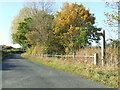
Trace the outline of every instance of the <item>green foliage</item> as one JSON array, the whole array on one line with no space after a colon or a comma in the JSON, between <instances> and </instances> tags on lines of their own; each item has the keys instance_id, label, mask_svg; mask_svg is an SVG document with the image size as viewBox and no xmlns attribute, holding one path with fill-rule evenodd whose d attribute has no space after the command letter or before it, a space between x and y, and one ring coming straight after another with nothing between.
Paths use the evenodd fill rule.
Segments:
<instances>
[{"instance_id":1,"label":"green foliage","mask_svg":"<svg viewBox=\"0 0 120 90\"><path fill-rule=\"evenodd\" d=\"M23 22L19 23L19 25L17 31L17 32L12 34L13 43L15 43L19 44L24 48L26 48L30 46L29 42L28 44L27 41L27 40L26 36L25 36L28 31L30 31L29 27L28 26L29 22L30 24L31 18L25 18Z\"/></svg>"},{"instance_id":2,"label":"green foliage","mask_svg":"<svg viewBox=\"0 0 120 90\"><path fill-rule=\"evenodd\" d=\"M65 54L65 48L63 46L62 44L61 46L60 39L55 37L57 36L51 33L50 36L50 37L47 44L47 49L46 49L48 54Z\"/></svg>"}]
</instances>

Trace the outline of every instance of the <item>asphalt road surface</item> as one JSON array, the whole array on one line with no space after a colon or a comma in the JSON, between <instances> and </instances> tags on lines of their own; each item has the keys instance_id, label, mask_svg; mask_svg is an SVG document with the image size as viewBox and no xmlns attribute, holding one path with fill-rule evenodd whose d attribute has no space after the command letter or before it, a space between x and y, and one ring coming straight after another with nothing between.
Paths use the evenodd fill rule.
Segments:
<instances>
[{"instance_id":1,"label":"asphalt road surface","mask_svg":"<svg viewBox=\"0 0 120 90\"><path fill-rule=\"evenodd\" d=\"M15 55L11 55L5 59L2 63L2 68L0 68L0 73L2 70L2 88L107 88L109 87L100 84L83 78L78 76L74 75L58 70L52 68L39 64L33 62L25 59L19 56L21 55L17 54L13 54Z\"/></svg>"}]
</instances>

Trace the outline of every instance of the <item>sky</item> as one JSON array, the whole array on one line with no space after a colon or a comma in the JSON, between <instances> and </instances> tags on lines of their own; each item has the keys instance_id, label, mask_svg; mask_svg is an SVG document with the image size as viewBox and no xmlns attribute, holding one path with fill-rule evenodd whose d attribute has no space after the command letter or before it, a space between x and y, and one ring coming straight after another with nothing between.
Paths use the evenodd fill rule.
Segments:
<instances>
[{"instance_id":1,"label":"sky","mask_svg":"<svg viewBox=\"0 0 120 90\"><path fill-rule=\"evenodd\" d=\"M11 23L14 18L19 12L23 7L24 2L9 2L5 1L7 2L0 2L0 45L7 45L15 47L19 47L20 46L16 44L12 44L11 34L10 29ZM103 27L101 28L105 29L106 33L106 39L110 38L109 34L110 35L111 33L112 38L115 38L116 40L117 37L114 33L110 32L107 31L110 30L110 27L106 26L104 22L105 19L104 12L111 12L111 10L112 9L105 7L105 2L77 2L78 4L82 3L86 8L86 9L90 9L90 13L94 14L94 15L96 18L96 22L95 26L99 27L97 28ZM64 2L57 2L58 10L59 12L60 8L61 6L62 8L62 3ZM95 45L95 43L92 44Z\"/></svg>"},{"instance_id":2,"label":"sky","mask_svg":"<svg viewBox=\"0 0 120 90\"><path fill-rule=\"evenodd\" d=\"M11 45L16 47L19 45L13 45L12 42L10 29L11 23L14 18L19 12L19 10L23 7L23 3L21 2L0 2L0 45L4 45L2 44L7 45Z\"/></svg>"}]
</instances>

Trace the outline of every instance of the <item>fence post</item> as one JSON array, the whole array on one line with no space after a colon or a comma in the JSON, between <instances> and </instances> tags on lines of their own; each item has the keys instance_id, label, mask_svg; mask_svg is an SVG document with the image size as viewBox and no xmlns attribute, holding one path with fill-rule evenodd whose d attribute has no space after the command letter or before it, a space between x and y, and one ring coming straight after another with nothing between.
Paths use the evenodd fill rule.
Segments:
<instances>
[{"instance_id":1,"label":"fence post","mask_svg":"<svg viewBox=\"0 0 120 90\"><path fill-rule=\"evenodd\" d=\"M75 58L76 54L76 52L73 52L73 60Z\"/></svg>"},{"instance_id":2,"label":"fence post","mask_svg":"<svg viewBox=\"0 0 120 90\"><path fill-rule=\"evenodd\" d=\"M94 65L97 65L98 63L98 54L96 52L94 55Z\"/></svg>"}]
</instances>

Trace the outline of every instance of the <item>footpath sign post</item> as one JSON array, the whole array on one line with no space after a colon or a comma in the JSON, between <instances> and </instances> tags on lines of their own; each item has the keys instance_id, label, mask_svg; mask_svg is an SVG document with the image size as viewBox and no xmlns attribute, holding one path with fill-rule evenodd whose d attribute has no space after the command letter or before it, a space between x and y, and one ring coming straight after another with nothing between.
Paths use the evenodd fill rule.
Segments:
<instances>
[{"instance_id":1,"label":"footpath sign post","mask_svg":"<svg viewBox=\"0 0 120 90\"><path fill-rule=\"evenodd\" d=\"M102 42L101 51L101 55L102 65L106 64L105 57L105 30L102 29Z\"/></svg>"},{"instance_id":2,"label":"footpath sign post","mask_svg":"<svg viewBox=\"0 0 120 90\"><path fill-rule=\"evenodd\" d=\"M101 46L101 55L102 65L103 67L106 63L105 58L105 30L101 29L101 33L97 33L97 35L101 36L102 40L101 38L102 41Z\"/></svg>"}]
</instances>

